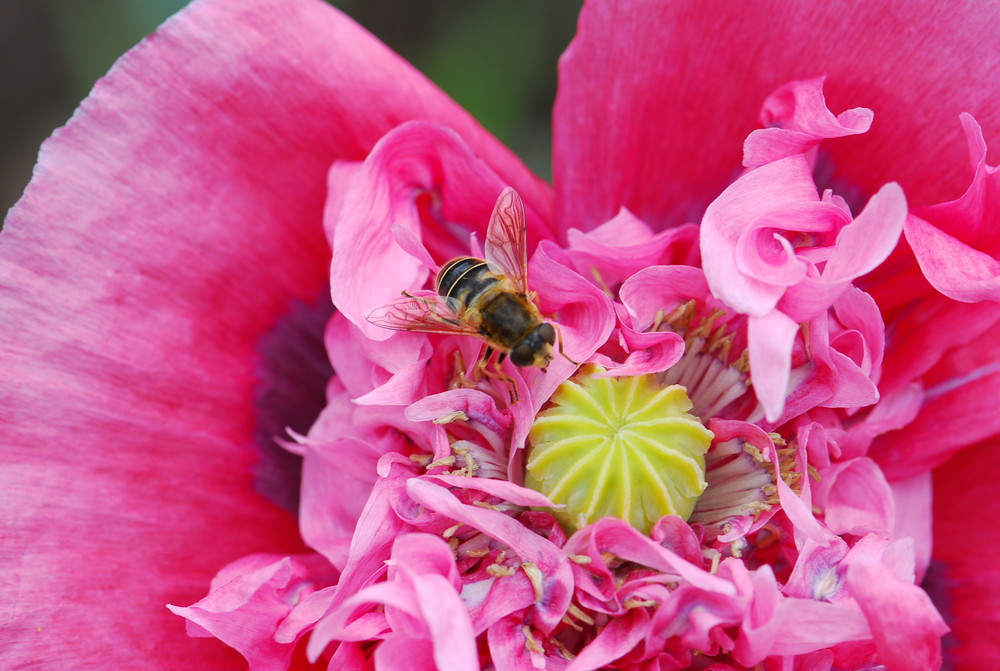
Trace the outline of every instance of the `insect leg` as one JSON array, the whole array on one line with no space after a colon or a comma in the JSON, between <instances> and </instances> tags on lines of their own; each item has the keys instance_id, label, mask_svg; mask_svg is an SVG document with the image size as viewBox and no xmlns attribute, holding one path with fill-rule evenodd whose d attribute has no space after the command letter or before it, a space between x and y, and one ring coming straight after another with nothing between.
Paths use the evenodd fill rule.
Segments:
<instances>
[{"instance_id":1,"label":"insect leg","mask_svg":"<svg viewBox=\"0 0 1000 671\"><path fill-rule=\"evenodd\" d=\"M488 346L476 369L484 376L501 381L507 384L509 389L511 403L515 403L519 400L516 385L514 380L502 370L501 365L508 353L501 352L491 367L491 363L492 357L495 351L492 346Z\"/></svg>"},{"instance_id":2,"label":"insect leg","mask_svg":"<svg viewBox=\"0 0 1000 671\"><path fill-rule=\"evenodd\" d=\"M563 345L563 340L561 332L557 324L553 323L553 326L556 332L557 338L557 345L559 354L562 356L568 361L575 366L580 366L581 364L577 362L572 359L564 352Z\"/></svg>"}]
</instances>

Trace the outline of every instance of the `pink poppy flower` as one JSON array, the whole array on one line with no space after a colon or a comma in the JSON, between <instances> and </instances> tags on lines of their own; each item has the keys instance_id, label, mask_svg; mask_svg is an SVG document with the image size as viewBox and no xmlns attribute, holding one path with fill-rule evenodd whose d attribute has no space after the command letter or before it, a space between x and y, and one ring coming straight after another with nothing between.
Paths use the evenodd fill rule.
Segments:
<instances>
[{"instance_id":1,"label":"pink poppy flower","mask_svg":"<svg viewBox=\"0 0 1000 671\"><path fill-rule=\"evenodd\" d=\"M993 406L1000 379L996 171L985 145L1000 132L992 75L1000 45L987 7L953 9L933 3L836 6L593 0L581 12L578 34L562 61L554 124L554 187L539 180L441 92L351 21L314 0L201 0L174 18L121 60L42 150L34 179L0 234L0 301L2 308L4 667L20 668L253 668L739 669L982 668L995 658L1000 594L990 464L1000 423ZM523 200L531 286L563 349L544 370L503 365L503 377L476 374L483 343L477 337L388 331L365 317L406 291L425 297L438 267L456 255L482 256L494 205L510 186Z\"/></svg>"}]
</instances>

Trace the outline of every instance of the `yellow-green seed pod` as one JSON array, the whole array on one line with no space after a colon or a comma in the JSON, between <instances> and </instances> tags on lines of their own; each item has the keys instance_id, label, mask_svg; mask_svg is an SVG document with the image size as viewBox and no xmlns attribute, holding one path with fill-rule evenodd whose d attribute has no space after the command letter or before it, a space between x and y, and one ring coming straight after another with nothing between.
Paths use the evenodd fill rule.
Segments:
<instances>
[{"instance_id":1,"label":"yellow-green seed pod","mask_svg":"<svg viewBox=\"0 0 1000 671\"><path fill-rule=\"evenodd\" d=\"M552 405L538 415L529 435L530 447L525 484L565 507L554 512L568 530L574 530L608 515L621 518L645 533L664 515L675 514L687 520L706 485L704 456L714 436L690 411L692 403L681 385L661 386L653 374L621 378L597 378L585 376L563 383L552 397Z\"/></svg>"}]
</instances>

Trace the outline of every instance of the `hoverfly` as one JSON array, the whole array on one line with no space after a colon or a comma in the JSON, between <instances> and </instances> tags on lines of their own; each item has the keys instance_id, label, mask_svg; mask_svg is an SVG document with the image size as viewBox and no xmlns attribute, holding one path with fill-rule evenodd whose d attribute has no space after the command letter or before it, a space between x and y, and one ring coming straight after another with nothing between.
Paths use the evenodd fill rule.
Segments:
<instances>
[{"instance_id":1,"label":"hoverfly","mask_svg":"<svg viewBox=\"0 0 1000 671\"><path fill-rule=\"evenodd\" d=\"M435 283L435 294L417 296L405 292L402 297L370 313L367 319L376 325L391 329L430 333L472 335L481 338L488 345L477 367L487 376L501 379L512 385L512 400L517 401L512 379L501 371L500 365L507 356L518 367L535 366L545 370L552 358L557 338L556 327L544 321L534 301L536 294L529 289L527 279L526 223L523 203L516 191L509 187L500 194L489 222L484 249L486 259L460 257L450 260L438 271ZM486 367L495 352L499 352L493 372ZM563 356L562 343L559 338L558 350Z\"/></svg>"}]
</instances>

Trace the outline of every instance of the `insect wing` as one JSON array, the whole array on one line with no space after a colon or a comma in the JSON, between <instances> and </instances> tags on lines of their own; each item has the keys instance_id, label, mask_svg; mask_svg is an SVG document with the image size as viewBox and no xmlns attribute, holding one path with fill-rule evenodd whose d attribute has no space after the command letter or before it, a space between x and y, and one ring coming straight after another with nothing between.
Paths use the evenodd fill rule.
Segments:
<instances>
[{"instance_id":1,"label":"insect wing","mask_svg":"<svg viewBox=\"0 0 1000 671\"><path fill-rule=\"evenodd\" d=\"M508 187L501 193L496 204L488 226L485 247L485 258L493 272L511 277L521 294L527 295L529 291L527 277L526 219L522 200L513 188Z\"/></svg>"},{"instance_id":2,"label":"insect wing","mask_svg":"<svg viewBox=\"0 0 1000 671\"><path fill-rule=\"evenodd\" d=\"M406 295L370 313L367 318L371 323L389 329L444 334L479 335L478 329L466 322L458 312L451 307L446 299L435 294L422 296Z\"/></svg>"}]
</instances>

